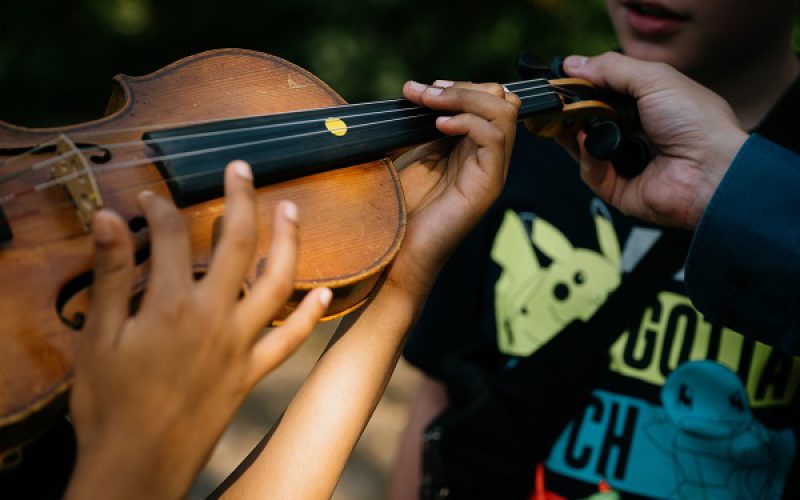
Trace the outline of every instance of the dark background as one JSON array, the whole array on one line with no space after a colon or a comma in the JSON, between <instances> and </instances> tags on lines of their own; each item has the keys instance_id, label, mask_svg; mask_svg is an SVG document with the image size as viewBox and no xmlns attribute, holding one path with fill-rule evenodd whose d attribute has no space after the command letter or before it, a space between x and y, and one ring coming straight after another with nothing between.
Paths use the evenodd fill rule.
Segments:
<instances>
[{"instance_id":1,"label":"dark background","mask_svg":"<svg viewBox=\"0 0 800 500\"><path fill-rule=\"evenodd\" d=\"M423 0L300 0L280 3L261 0L0 0L0 120L25 126L52 126L85 121L103 114L114 74L144 75L181 58L211 48L240 47L272 53L313 71L350 102L398 97L403 80L412 79L428 82L438 78L479 81L512 81L517 78L514 62L519 51L525 48L544 56L577 52L591 54L614 47L614 38L601 0L494 0L451 2Z\"/></svg>"},{"instance_id":2,"label":"dark background","mask_svg":"<svg viewBox=\"0 0 800 500\"><path fill-rule=\"evenodd\" d=\"M0 0L0 120L19 125L51 126L82 122L103 115L115 74L145 75L188 55L213 48L238 47L270 52L311 70L350 102L398 97L403 80L412 79L428 82L438 78L484 81L511 81L516 79L515 59L523 48L547 56L573 53L594 54L615 47L614 37L601 0L473 0L458 2L421 0L296 0L282 3L257 0ZM318 334L292 360L265 380L248 401L197 483L190 498L204 498L236 465L278 417L321 351L328 336ZM354 454L337 489L335 499L380 499L405 420L405 406L416 383L412 371L402 362Z\"/></svg>"}]
</instances>

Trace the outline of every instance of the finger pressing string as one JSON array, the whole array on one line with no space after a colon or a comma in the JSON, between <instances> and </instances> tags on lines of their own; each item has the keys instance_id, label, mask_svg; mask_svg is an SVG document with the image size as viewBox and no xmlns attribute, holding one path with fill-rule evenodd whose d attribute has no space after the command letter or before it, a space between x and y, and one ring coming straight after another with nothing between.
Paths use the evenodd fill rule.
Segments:
<instances>
[{"instance_id":1,"label":"finger pressing string","mask_svg":"<svg viewBox=\"0 0 800 500\"><path fill-rule=\"evenodd\" d=\"M422 104L438 111L469 113L484 117L489 120L505 120L510 117L516 118L518 110L517 106L505 100L505 93L500 85L495 84L483 86L476 85L472 88L456 86L444 89L427 85L422 92L415 84L407 84L408 97L416 100ZM503 101L497 102L498 97L502 97ZM476 87L481 87L486 90L477 90Z\"/></svg>"},{"instance_id":2,"label":"finger pressing string","mask_svg":"<svg viewBox=\"0 0 800 500\"><path fill-rule=\"evenodd\" d=\"M93 333L101 338L97 340L108 340L107 335L119 330L128 317L128 308L133 278L133 247L130 235L119 216L108 210L101 210L94 215L92 228L95 245L95 260L93 284L91 291L88 318L89 326L86 330L90 336Z\"/></svg>"}]
</instances>

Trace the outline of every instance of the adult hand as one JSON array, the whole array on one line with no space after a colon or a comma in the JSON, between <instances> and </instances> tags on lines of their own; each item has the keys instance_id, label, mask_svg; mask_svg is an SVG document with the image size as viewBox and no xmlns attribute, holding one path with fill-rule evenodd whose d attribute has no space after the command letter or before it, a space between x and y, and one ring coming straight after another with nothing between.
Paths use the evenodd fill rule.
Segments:
<instances>
[{"instance_id":1,"label":"adult hand","mask_svg":"<svg viewBox=\"0 0 800 500\"><path fill-rule=\"evenodd\" d=\"M281 363L303 342L327 307L331 297L330 289L314 289L281 325L262 336L263 327L279 312L291 293L296 261L296 207L287 201L277 204L268 269L254 284L249 294L240 300L240 286L252 262L256 246L254 189L249 165L240 161L231 163L225 171L225 225L207 275L200 281L193 280L189 237L186 222L171 202L147 191L139 196L139 203L147 219L152 239L152 271L149 285L137 314L129 316L128 308L134 268L131 237L122 219L106 209L95 214L93 227L96 255L94 282L86 330L79 349L71 398L71 416L77 432L79 458L67 497L182 498L232 416L256 382Z\"/></svg>"},{"instance_id":2,"label":"adult hand","mask_svg":"<svg viewBox=\"0 0 800 500\"><path fill-rule=\"evenodd\" d=\"M697 225L705 208L731 162L747 138L731 108L724 99L665 64L640 61L614 52L595 57L570 56L565 60L564 69L570 76L584 78L598 86L632 96L636 101L643 131L651 142L655 157L640 175L632 179L620 177L609 162L595 159L584 149L585 133L579 132L576 142L562 137L559 142L579 158L582 178L597 195L624 213L660 224L692 229Z\"/></svg>"},{"instance_id":3,"label":"adult hand","mask_svg":"<svg viewBox=\"0 0 800 500\"><path fill-rule=\"evenodd\" d=\"M505 181L516 129L516 119L520 104L520 99L497 84L457 83L439 80L430 86L414 82L407 82L403 90L405 97L413 102L447 114L437 119L437 127L443 133L452 137L424 145L405 154L397 160L409 214L409 222L403 244L387 276L387 281L418 296L424 296L450 252L475 224L499 194Z\"/></svg>"}]
</instances>

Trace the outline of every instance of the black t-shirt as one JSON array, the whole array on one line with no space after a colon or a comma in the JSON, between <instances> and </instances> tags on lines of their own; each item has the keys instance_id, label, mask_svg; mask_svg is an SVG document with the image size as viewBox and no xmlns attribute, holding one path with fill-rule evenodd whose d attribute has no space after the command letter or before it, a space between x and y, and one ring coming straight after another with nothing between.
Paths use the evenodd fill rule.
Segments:
<instances>
[{"instance_id":1,"label":"black t-shirt","mask_svg":"<svg viewBox=\"0 0 800 500\"><path fill-rule=\"evenodd\" d=\"M16 467L0 468L0 499L6 500L25 499L45 500L62 498L74 465L76 453L76 444L73 427L65 418L60 418L41 435L22 449L21 459Z\"/></svg>"},{"instance_id":2,"label":"black t-shirt","mask_svg":"<svg viewBox=\"0 0 800 500\"><path fill-rule=\"evenodd\" d=\"M545 462L547 489L569 499L591 494L603 480L626 498L779 498L790 475L798 475L796 390L800 377L800 357L792 357L705 319L689 302L680 270L650 300L650 306L636 322L638 326L623 332L611 349L611 370L590 383L594 393L583 414L565 427ZM537 350L572 320L589 318L662 234L658 227L621 214L601 201L581 182L576 164L555 143L531 136L520 127L507 183L497 203L455 252L443 270L403 353L407 360L433 378L441 378L443 361L466 347L478 345L495 360L492 370L503 371ZM794 132L794 111L800 111L800 85L796 82L756 131L787 148L800 152L800 136ZM530 384L558 384L557 380L535 380ZM536 425L536 416L531 414L530 425Z\"/></svg>"}]
</instances>

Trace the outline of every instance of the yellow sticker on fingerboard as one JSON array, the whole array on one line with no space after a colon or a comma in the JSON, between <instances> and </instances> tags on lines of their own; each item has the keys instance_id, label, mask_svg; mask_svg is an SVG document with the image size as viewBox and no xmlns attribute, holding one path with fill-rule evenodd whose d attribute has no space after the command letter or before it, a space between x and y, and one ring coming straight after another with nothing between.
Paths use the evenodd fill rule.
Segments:
<instances>
[{"instance_id":1,"label":"yellow sticker on fingerboard","mask_svg":"<svg viewBox=\"0 0 800 500\"><path fill-rule=\"evenodd\" d=\"M329 132L338 137L344 136L347 132L347 127L346 123L342 120L338 118L329 118L325 120L325 125Z\"/></svg>"}]
</instances>

